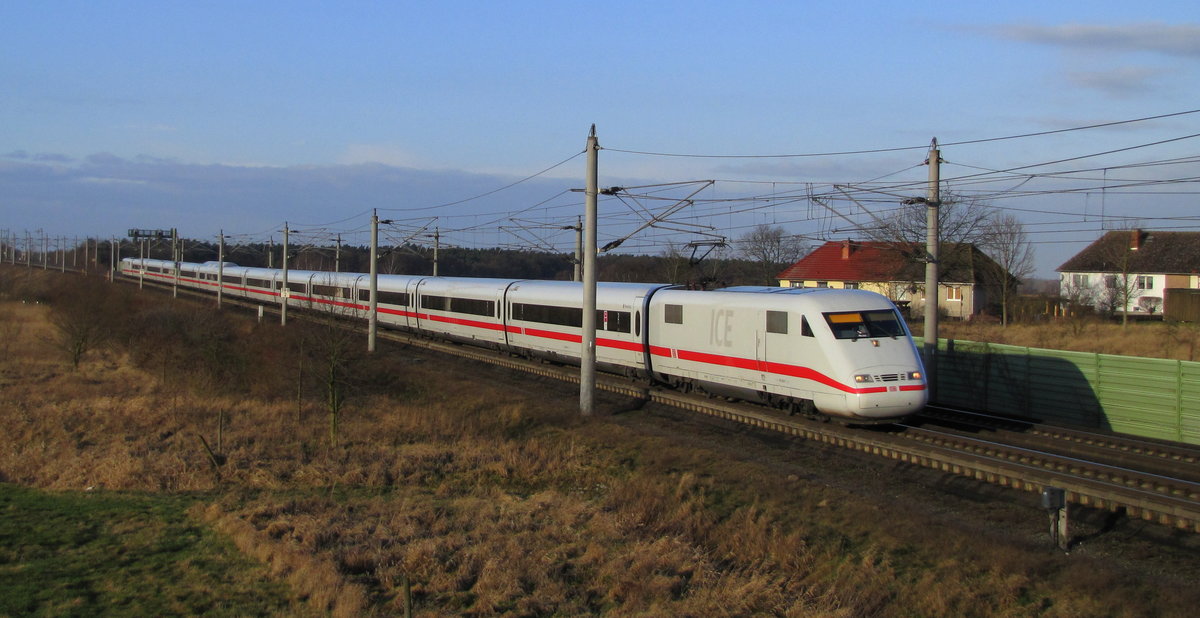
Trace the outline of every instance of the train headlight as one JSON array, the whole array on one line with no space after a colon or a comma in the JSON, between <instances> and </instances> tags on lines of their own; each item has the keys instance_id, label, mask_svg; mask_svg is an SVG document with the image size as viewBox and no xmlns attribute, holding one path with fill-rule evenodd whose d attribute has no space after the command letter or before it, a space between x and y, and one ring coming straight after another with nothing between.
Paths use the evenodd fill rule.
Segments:
<instances>
[{"instance_id":1,"label":"train headlight","mask_svg":"<svg viewBox=\"0 0 1200 618\"><path fill-rule=\"evenodd\" d=\"M856 383L870 383L874 381L872 376L869 374L857 374L853 377Z\"/></svg>"},{"instance_id":2,"label":"train headlight","mask_svg":"<svg viewBox=\"0 0 1200 618\"><path fill-rule=\"evenodd\" d=\"M921 380L923 376L921 372L917 371L909 372L904 376L909 380Z\"/></svg>"}]
</instances>

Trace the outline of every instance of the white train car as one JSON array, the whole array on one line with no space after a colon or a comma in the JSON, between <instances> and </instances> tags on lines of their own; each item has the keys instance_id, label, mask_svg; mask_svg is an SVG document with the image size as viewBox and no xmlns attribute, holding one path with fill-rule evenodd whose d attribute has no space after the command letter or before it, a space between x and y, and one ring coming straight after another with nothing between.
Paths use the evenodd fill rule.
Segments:
<instances>
[{"instance_id":1,"label":"white train car","mask_svg":"<svg viewBox=\"0 0 1200 618\"><path fill-rule=\"evenodd\" d=\"M505 292L514 280L498 279L440 277L420 277L415 286L416 326L419 331L440 335L453 340L500 349L507 344L504 324L501 312Z\"/></svg>"},{"instance_id":2,"label":"white train car","mask_svg":"<svg viewBox=\"0 0 1200 618\"><path fill-rule=\"evenodd\" d=\"M507 327L510 345L530 355L578 365L581 353L582 331L582 284L578 282L524 280L513 283L507 294ZM670 287L662 284L622 283L598 283L596 297L596 362L604 370L630 375L644 375L648 374L644 333L648 299L658 290Z\"/></svg>"},{"instance_id":3,"label":"white train car","mask_svg":"<svg viewBox=\"0 0 1200 618\"><path fill-rule=\"evenodd\" d=\"M785 407L814 408L826 414L864 420L901 416L924 407L927 395L923 367L904 323L887 297L871 292L850 290L765 288L737 288L708 292L665 290L654 295L650 302L648 342L655 376L668 383L700 386L710 391Z\"/></svg>"},{"instance_id":4,"label":"white train car","mask_svg":"<svg viewBox=\"0 0 1200 618\"><path fill-rule=\"evenodd\" d=\"M650 378L685 389L697 388L790 410L821 413L860 421L893 419L917 412L927 401L924 370L905 324L890 301L873 291L748 287L711 291L690 291L664 284L598 283L596 359L603 370ZM379 324L524 355L578 364L582 338L582 284L573 282L390 275L379 275L377 293ZM214 262L199 264L128 258L121 262L121 273L214 292L218 285L228 295L276 303L285 295L289 305L365 319L370 315L369 277L365 274L288 270L286 286L280 269L249 268Z\"/></svg>"},{"instance_id":5,"label":"white train car","mask_svg":"<svg viewBox=\"0 0 1200 618\"><path fill-rule=\"evenodd\" d=\"M417 312L415 303L417 283L425 277L418 276L398 275L377 275L377 318L380 323L396 328L411 330L417 327ZM370 285L369 276L363 276L358 285L357 290L359 317L368 320L370 305Z\"/></svg>"}]
</instances>

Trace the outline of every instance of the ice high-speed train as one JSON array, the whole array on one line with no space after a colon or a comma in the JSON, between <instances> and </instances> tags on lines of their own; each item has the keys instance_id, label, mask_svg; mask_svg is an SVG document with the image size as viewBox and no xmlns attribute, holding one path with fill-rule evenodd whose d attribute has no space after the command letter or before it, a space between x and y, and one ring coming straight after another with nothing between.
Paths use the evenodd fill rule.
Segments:
<instances>
[{"instance_id":1,"label":"ice high-speed train","mask_svg":"<svg viewBox=\"0 0 1200 618\"><path fill-rule=\"evenodd\" d=\"M886 296L859 290L741 287L699 292L664 284L633 283L597 283L596 358L600 370L647 378L685 390L695 389L757 402L794 412L813 412L863 422L903 417L921 409L927 402L925 370L904 322ZM377 320L380 325L534 357L578 364L581 351L582 285L577 282L394 275L377 276ZM121 273L215 292L220 285L223 294L276 305L285 297L289 307L327 310L363 320L369 316L369 274L288 270L286 286L280 269L243 267L230 263L178 263L162 260L126 258L120 264Z\"/></svg>"}]
</instances>

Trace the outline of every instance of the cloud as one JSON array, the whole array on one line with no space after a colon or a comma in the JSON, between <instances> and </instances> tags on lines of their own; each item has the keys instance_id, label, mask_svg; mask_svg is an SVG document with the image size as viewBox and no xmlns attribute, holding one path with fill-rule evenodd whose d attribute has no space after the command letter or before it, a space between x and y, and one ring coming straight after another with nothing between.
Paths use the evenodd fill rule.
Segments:
<instances>
[{"instance_id":1,"label":"cloud","mask_svg":"<svg viewBox=\"0 0 1200 618\"><path fill-rule=\"evenodd\" d=\"M1153 85L1153 79L1164 71L1143 67L1125 67L1099 71L1081 71L1069 72L1065 75L1069 81L1079 86L1099 90L1112 95L1125 96L1137 94L1150 90Z\"/></svg>"},{"instance_id":2,"label":"cloud","mask_svg":"<svg viewBox=\"0 0 1200 618\"><path fill-rule=\"evenodd\" d=\"M348 165L368 163L378 163L398 167L422 167L420 158L398 147L388 145L370 144L352 144L347 146L343 154L338 158L339 162Z\"/></svg>"},{"instance_id":3,"label":"cloud","mask_svg":"<svg viewBox=\"0 0 1200 618\"><path fill-rule=\"evenodd\" d=\"M1173 25L1162 23L1140 23L1118 25L1070 24L1051 26L1027 24L1013 24L1000 26L990 29L994 35L1007 39L1066 48L1101 49L1113 51L1152 52L1173 56L1200 57L1200 25L1194 24Z\"/></svg>"},{"instance_id":4,"label":"cloud","mask_svg":"<svg viewBox=\"0 0 1200 618\"><path fill-rule=\"evenodd\" d=\"M132 227L161 228L175 227L194 237L210 237L223 227L227 233L266 234L288 221L296 225L315 225L348 219L350 228L364 223L373 207L391 219L443 216L448 226L463 222L456 217L492 216L497 212L514 212L562 193L570 182L538 178L479 200L460 202L513 183L514 178L449 170L422 170L371 163L344 165L274 167L194 164L150 157L129 158L98 152L72 165L35 161L31 155L0 160L0 195L5 195L6 227L13 229L55 228L57 233L106 236ZM453 207L437 207L456 202Z\"/></svg>"},{"instance_id":5,"label":"cloud","mask_svg":"<svg viewBox=\"0 0 1200 618\"><path fill-rule=\"evenodd\" d=\"M4 158L26 161L32 161L69 164L75 162L74 158L67 155L56 153L32 153L22 150L16 150L3 155Z\"/></svg>"}]
</instances>

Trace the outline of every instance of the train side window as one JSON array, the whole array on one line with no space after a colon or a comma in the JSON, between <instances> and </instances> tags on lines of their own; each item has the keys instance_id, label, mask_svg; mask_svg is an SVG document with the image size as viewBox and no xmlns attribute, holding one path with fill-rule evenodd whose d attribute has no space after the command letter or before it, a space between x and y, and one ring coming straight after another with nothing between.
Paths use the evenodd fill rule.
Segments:
<instances>
[{"instance_id":1,"label":"train side window","mask_svg":"<svg viewBox=\"0 0 1200 618\"><path fill-rule=\"evenodd\" d=\"M627 333L631 332L630 313L621 311L611 311L597 310L597 322L598 327L608 331L615 332ZM605 320L605 314L607 314L607 320Z\"/></svg>"},{"instance_id":2,"label":"train side window","mask_svg":"<svg viewBox=\"0 0 1200 618\"><path fill-rule=\"evenodd\" d=\"M814 337L813 332L806 317L802 316L801 329L801 335L807 337Z\"/></svg>"},{"instance_id":3,"label":"train side window","mask_svg":"<svg viewBox=\"0 0 1200 618\"><path fill-rule=\"evenodd\" d=\"M683 309L682 305L665 304L664 309L664 319L665 323L676 324L683 324Z\"/></svg>"},{"instance_id":4,"label":"train side window","mask_svg":"<svg viewBox=\"0 0 1200 618\"><path fill-rule=\"evenodd\" d=\"M389 292L377 290L377 295L376 299L378 303L401 306L408 306L410 302L409 293L405 292ZM369 302L369 290L367 290L367 299Z\"/></svg>"},{"instance_id":5,"label":"train side window","mask_svg":"<svg viewBox=\"0 0 1200 618\"><path fill-rule=\"evenodd\" d=\"M430 309L442 311L447 311L449 308L449 298L444 296L422 295L421 298L421 307L424 309Z\"/></svg>"},{"instance_id":6,"label":"train side window","mask_svg":"<svg viewBox=\"0 0 1200 618\"><path fill-rule=\"evenodd\" d=\"M574 327L580 327L582 323L582 312L581 308L552 306L521 303L513 303L510 308L510 317L515 320Z\"/></svg>"},{"instance_id":7,"label":"train side window","mask_svg":"<svg viewBox=\"0 0 1200 618\"><path fill-rule=\"evenodd\" d=\"M634 317L634 335L640 337L641 333L640 332L641 328L640 327L641 322L640 315L640 311L636 311Z\"/></svg>"},{"instance_id":8,"label":"train side window","mask_svg":"<svg viewBox=\"0 0 1200 618\"><path fill-rule=\"evenodd\" d=\"M788 330L788 317L786 311L774 311L768 310L766 313L766 330L768 333L787 334Z\"/></svg>"},{"instance_id":9,"label":"train side window","mask_svg":"<svg viewBox=\"0 0 1200 618\"><path fill-rule=\"evenodd\" d=\"M495 301L451 297L449 301L449 311L459 313L491 317L495 317Z\"/></svg>"}]
</instances>

